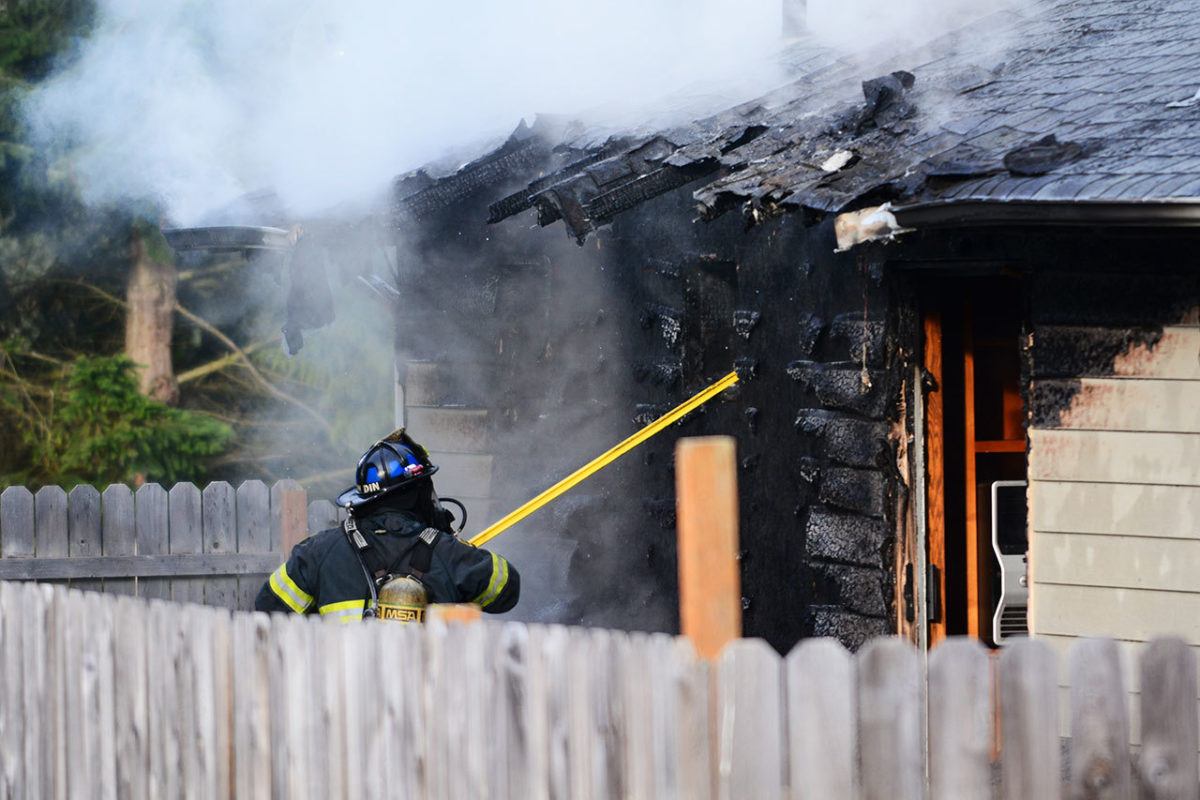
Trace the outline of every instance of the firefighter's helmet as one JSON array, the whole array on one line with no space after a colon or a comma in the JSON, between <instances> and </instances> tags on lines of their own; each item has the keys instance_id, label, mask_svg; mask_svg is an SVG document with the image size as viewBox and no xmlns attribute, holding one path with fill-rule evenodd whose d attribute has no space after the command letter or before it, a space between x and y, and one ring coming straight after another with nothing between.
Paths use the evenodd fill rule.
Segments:
<instances>
[{"instance_id":1,"label":"firefighter's helmet","mask_svg":"<svg viewBox=\"0 0 1200 800\"><path fill-rule=\"evenodd\" d=\"M430 460L425 449L408 436L404 428L400 428L375 444L360 458L356 470L356 485L342 492L336 500L339 506L355 509L432 476L438 469Z\"/></svg>"}]
</instances>

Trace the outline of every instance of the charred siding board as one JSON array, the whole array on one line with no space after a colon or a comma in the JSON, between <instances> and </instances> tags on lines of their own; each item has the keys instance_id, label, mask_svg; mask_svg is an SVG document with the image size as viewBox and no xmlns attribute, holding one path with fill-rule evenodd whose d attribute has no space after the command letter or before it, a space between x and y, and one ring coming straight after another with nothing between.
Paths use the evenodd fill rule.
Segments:
<instances>
[{"instance_id":1,"label":"charred siding board","mask_svg":"<svg viewBox=\"0 0 1200 800\"><path fill-rule=\"evenodd\" d=\"M1031 629L1064 647L1077 637L1105 635L1129 641L1131 653L1150 636L1172 633L1200 646L1200 471L1200 282L1194 274L1157 274L1131 271L1114 274L1053 273L1034 277L1032 304L1033 336L1030 403Z\"/></svg>"}]
</instances>

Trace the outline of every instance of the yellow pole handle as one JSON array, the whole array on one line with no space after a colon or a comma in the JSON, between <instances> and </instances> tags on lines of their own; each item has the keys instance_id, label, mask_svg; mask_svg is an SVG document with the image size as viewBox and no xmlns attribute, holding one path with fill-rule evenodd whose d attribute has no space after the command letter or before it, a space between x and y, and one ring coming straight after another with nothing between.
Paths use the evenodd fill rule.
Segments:
<instances>
[{"instance_id":1,"label":"yellow pole handle","mask_svg":"<svg viewBox=\"0 0 1200 800\"><path fill-rule=\"evenodd\" d=\"M469 540L472 545L479 546L486 543L611 463L695 410L738 382L737 372L731 372L721 379L590 462L569 475L488 527Z\"/></svg>"}]
</instances>

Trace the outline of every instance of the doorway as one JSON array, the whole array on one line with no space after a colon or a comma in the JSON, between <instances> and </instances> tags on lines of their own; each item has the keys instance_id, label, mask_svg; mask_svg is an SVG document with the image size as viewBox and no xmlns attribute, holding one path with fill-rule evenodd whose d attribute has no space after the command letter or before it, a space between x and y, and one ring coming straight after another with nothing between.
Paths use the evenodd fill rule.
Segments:
<instances>
[{"instance_id":1,"label":"doorway","mask_svg":"<svg viewBox=\"0 0 1200 800\"><path fill-rule=\"evenodd\" d=\"M974 278L941 278L920 287L924 405L928 638L931 646L948 636L968 635L993 647L1026 632L1025 570L1027 543L1025 515L1026 445L1022 361L1024 301L1020 277L991 276Z\"/></svg>"}]
</instances>

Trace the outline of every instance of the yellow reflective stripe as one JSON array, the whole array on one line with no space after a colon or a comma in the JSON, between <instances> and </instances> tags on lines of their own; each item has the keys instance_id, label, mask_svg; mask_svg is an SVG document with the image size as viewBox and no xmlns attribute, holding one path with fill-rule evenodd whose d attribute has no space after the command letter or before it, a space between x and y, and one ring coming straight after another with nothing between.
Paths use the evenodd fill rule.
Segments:
<instances>
[{"instance_id":1,"label":"yellow reflective stripe","mask_svg":"<svg viewBox=\"0 0 1200 800\"><path fill-rule=\"evenodd\" d=\"M508 562L491 553L492 563L492 573L490 581L486 589L471 602L485 608L496 600L507 584L508 574Z\"/></svg>"},{"instance_id":2,"label":"yellow reflective stripe","mask_svg":"<svg viewBox=\"0 0 1200 800\"><path fill-rule=\"evenodd\" d=\"M275 572L271 574L269 583L273 592L292 610L296 613L303 613L311 605L313 600L312 596L300 589L287 573L285 562Z\"/></svg>"},{"instance_id":3,"label":"yellow reflective stripe","mask_svg":"<svg viewBox=\"0 0 1200 800\"><path fill-rule=\"evenodd\" d=\"M366 600L348 600L324 605L319 607L320 615L343 614L348 611L355 611L359 612L360 616L365 607Z\"/></svg>"}]
</instances>

